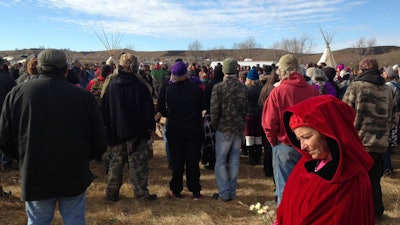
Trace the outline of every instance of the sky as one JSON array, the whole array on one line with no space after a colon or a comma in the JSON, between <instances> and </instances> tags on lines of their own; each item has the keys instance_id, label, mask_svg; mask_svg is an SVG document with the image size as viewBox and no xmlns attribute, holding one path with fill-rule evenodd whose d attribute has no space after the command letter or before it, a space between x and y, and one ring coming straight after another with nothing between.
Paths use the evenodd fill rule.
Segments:
<instances>
[{"instance_id":1,"label":"sky","mask_svg":"<svg viewBox=\"0 0 400 225\"><path fill-rule=\"evenodd\" d=\"M138 51L188 50L191 43L199 42L202 50L221 49L229 49L252 38L262 48L269 48L285 39L301 38L305 34L313 43L312 53L324 52L326 44L319 27L329 36L333 35L330 46L333 51L353 47L361 37L367 40L376 39L376 46L400 46L400 0L234 0L42 0L0 0L0 16L2 27L0 50L12 50L28 48L48 48L67 49L75 51L96 51L105 50L107 46L111 48L125 48Z\"/></svg>"}]
</instances>

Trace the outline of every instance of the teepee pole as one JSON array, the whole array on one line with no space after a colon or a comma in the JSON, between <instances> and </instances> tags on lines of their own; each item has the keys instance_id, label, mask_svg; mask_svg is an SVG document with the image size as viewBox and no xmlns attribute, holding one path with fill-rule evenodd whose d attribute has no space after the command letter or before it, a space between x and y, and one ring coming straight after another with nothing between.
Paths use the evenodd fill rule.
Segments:
<instances>
[{"instance_id":1,"label":"teepee pole","mask_svg":"<svg viewBox=\"0 0 400 225\"><path fill-rule=\"evenodd\" d=\"M94 32L97 37L101 42L106 49L110 56L114 56L115 52L115 51L118 47L121 39L121 35L119 31L112 32L111 37L111 43L106 33L102 24L103 23L100 23L102 34L101 36L92 26L90 26L91 28Z\"/></svg>"},{"instance_id":2,"label":"teepee pole","mask_svg":"<svg viewBox=\"0 0 400 225\"><path fill-rule=\"evenodd\" d=\"M334 59L333 55L330 49L330 44L332 40L335 35L335 33L331 32L324 32L320 26L318 24L318 26L326 44L326 46L325 50L318 63L324 62L326 64L331 67L336 67L336 63Z\"/></svg>"}]
</instances>

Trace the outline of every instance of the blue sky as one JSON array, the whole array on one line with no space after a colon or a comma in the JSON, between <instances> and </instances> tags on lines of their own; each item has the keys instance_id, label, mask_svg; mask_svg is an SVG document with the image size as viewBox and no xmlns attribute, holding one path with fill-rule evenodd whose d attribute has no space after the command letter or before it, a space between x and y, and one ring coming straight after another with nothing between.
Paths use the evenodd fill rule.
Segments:
<instances>
[{"instance_id":1,"label":"blue sky","mask_svg":"<svg viewBox=\"0 0 400 225\"><path fill-rule=\"evenodd\" d=\"M0 0L0 15L2 29L0 50L10 50L39 47L68 49L76 51L92 51L105 50L104 46L95 33L104 38L103 29L109 42L120 34L118 47L142 51L187 50L189 45L195 41L200 41L203 50L220 48L231 49L235 43L241 43L251 37L263 48L268 48L284 39L300 38L304 34L310 37L314 44L313 52L324 52L325 44L319 29L318 25L326 32L335 33L331 43L331 49L336 50L351 47L361 38L370 39L375 37L377 45L387 46L391 45L400 46L400 0L253 0L148 0Z\"/></svg>"}]
</instances>

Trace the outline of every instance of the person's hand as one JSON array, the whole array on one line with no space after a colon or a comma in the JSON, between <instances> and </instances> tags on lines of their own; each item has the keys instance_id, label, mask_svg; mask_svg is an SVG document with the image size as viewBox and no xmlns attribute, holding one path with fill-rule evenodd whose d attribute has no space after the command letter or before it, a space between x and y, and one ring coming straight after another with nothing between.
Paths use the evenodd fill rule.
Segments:
<instances>
[{"instance_id":1,"label":"person's hand","mask_svg":"<svg viewBox=\"0 0 400 225\"><path fill-rule=\"evenodd\" d=\"M154 117L156 122L159 123L160 120L162 116L160 112L158 112L154 115L156 116Z\"/></svg>"}]
</instances>

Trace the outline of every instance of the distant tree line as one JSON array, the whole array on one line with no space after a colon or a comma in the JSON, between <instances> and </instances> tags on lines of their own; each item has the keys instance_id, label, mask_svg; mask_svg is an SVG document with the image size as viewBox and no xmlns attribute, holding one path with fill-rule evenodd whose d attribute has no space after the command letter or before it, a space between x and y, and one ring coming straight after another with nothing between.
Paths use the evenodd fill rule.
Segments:
<instances>
[{"instance_id":1,"label":"distant tree line","mask_svg":"<svg viewBox=\"0 0 400 225\"><path fill-rule=\"evenodd\" d=\"M305 58L311 54L314 47L313 39L307 34L303 34L301 37L285 38L275 43L270 47L272 50L276 50L271 57L274 59L280 58L283 54L290 53L296 55L299 59L300 62L304 62ZM376 44L376 38L367 39L361 36L352 46L352 51L357 55L359 60L364 58L371 54L375 54L373 48ZM252 58L256 50L262 48L261 44L256 42L255 37L249 37L242 42L234 43L232 49L240 50L244 54L242 58ZM208 58L203 48L203 45L198 39L188 45L187 58L189 61L198 62ZM214 58L211 60L220 61L227 57L227 49L223 46L219 46L212 49Z\"/></svg>"}]
</instances>

